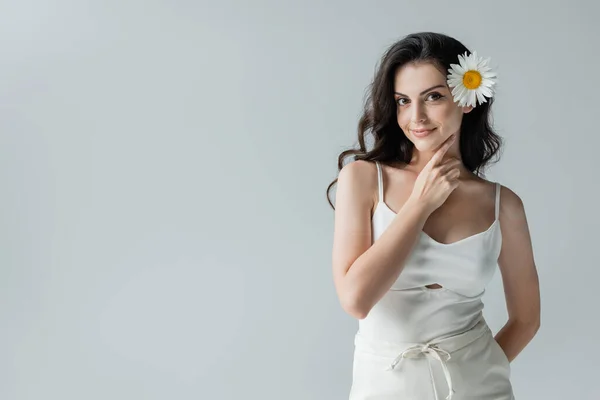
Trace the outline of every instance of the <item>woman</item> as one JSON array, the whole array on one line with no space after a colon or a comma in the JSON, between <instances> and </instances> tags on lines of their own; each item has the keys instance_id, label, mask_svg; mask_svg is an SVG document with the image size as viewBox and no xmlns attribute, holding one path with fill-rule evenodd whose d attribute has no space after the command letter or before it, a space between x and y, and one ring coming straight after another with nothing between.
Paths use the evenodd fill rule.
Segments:
<instances>
[{"instance_id":1,"label":"woman","mask_svg":"<svg viewBox=\"0 0 600 400\"><path fill-rule=\"evenodd\" d=\"M498 151L502 142L490 125L490 112L496 80L487 63L456 40L445 35L427 32L409 35L391 46L384 54L377 71L359 125L359 149L344 151L338 159L339 176L327 189L337 182L333 252L332 257L334 283L343 310L360 320L355 344L351 400L374 399L468 399L487 400L514 399L510 376L510 363L532 339L540 326L540 303L538 279L524 207L520 198L507 187L484 179L483 170ZM498 266L501 272L508 312L508 322L494 337L482 315L482 294ZM364 137L369 131L374 137L373 149L366 151ZM344 157L355 154L355 161L342 167Z\"/></svg>"}]
</instances>

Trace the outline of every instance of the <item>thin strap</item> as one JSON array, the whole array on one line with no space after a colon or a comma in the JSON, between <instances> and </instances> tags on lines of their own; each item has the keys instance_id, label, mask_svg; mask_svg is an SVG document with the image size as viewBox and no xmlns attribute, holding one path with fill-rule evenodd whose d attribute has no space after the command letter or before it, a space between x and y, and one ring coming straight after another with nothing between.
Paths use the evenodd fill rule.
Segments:
<instances>
[{"instance_id":1,"label":"thin strap","mask_svg":"<svg viewBox=\"0 0 600 400\"><path fill-rule=\"evenodd\" d=\"M378 161L375 161L377 167L378 175L378 200L380 203L383 202L383 185L382 172L381 167Z\"/></svg>"},{"instance_id":2,"label":"thin strap","mask_svg":"<svg viewBox=\"0 0 600 400\"><path fill-rule=\"evenodd\" d=\"M501 186L500 183L496 182L496 191L495 210L495 219L498 219L499 217L499 211Z\"/></svg>"}]
</instances>

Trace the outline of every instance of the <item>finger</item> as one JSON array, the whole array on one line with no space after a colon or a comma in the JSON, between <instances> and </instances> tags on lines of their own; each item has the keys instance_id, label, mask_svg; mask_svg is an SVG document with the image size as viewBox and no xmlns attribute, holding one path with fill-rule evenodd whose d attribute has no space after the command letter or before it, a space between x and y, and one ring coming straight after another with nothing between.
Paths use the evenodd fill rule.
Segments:
<instances>
[{"instance_id":1,"label":"finger","mask_svg":"<svg viewBox=\"0 0 600 400\"><path fill-rule=\"evenodd\" d=\"M443 166L453 164L459 164L462 162L459 158L452 156L453 157L449 157L441 162L438 166Z\"/></svg>"},{"instance_id":2,"label":"finger","mask_svg":"<svg viewBox=\"0 0 600 400\"><path fill-rule=\"evenodd\" d=\"M456 135L454 134L447 138L446 140L442 145L440 149L438 149L437 153L440 153L440 157L443 157L446 153L447 151L452 145L455 141L456 139Z\"/></svg>"},{"instance_id":3,"label":"finger","mask_svg":"<svg viewBox=\"0 0 600 400\"><path fill-rule=\"evenodd\" d=\"M460 171L458 168L454 168L449 171L447 175L451 180L457 180L460 176Z\"/></svg>"},{"instance_id":4,"label":"finger","mask_svg":"<svg viewBox=\"0 0 600 400\"><path fill-rule=\"evenodd\" d=\"M454 158L449 158L451 159L446 160L437 167L440 169L440 173L444 174L451 170L455 168L458 168L461 164L462 166L462 161L458 159Z\"/></svg>"},{"instance_id":5,"label":"finger","mask_svg":"<svg viewBox=\"0 0 600 400\"><path fill-rule=\"evenodd\" d=\"M427 165L431 168L432 168L438 164L443 158L447 151L454 142L456 138L456 135L451 135L442 145L436 152Z\"/></svg>"},{"instance_id":6,"label":"finger","mask_svg":"<svg viewBox=\"0 0 600 400\"><path fill-rule=\"evenodd\" d=\"M458 174L454 174L454 176L451 172L450 174L446 175L444 180L453 191L458 185L459 185L460 181Z\"/></svg>"},{"instance_id":7,"label":"finger","mask_svg":"<svg viewBox=\"0 0 600 400\"><path fill-rule=\"evenodd\" d=\"M458 167L461 163L462 162L454 157L450 157L442 162L438 165L433 167L431 171L436 171L437 169L438 174L443 176L444 175L449 171L454 168Z\"/></svg>"}]
</instances>

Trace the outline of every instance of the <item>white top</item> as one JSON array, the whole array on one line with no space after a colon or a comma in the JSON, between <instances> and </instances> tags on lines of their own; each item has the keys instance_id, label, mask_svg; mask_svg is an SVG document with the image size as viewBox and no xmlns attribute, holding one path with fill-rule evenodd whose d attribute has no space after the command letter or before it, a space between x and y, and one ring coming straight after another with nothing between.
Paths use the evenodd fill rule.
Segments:
<instances>
[{"instance_id":1,"label":"white top","mask_svg":"<svg viewBox=\"0 0 600 400\"><path fill-rule=\"evenodd\" d=\"M359 332L363 335L374 339L392 342L426 342L465 331L475 325L480 317L484 306L481 299L487 285L496 271L502 240L498 216L499 212L500 184L496 182L495 220L487 230L449 244L439 243L421 230L416 243L408 257L401 273L390 289L371 310L366 318L359 320ZM373 242L379 238L396 215L384 202L382 173L380 164L376 162L378 174L378 202L372 218L372 232ZM424 286L436 283L443 287L439 289L431 289Z\"/></svg>"}]
</instances>

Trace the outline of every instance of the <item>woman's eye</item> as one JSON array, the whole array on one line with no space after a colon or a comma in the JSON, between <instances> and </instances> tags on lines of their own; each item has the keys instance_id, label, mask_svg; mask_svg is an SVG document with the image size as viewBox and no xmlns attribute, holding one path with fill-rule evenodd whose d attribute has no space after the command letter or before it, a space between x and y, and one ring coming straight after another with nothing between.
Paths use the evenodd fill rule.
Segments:
<instances>
[{"instance_id":1,"label":"woman's eye","mask_svg":"<svg viewBox=\"0 0 600 400\"><path fill-rule=\"evenodd\" d=\"M436 92L429 94L430 95L426 98L433 100L431 101L436 101L444 97L440 94ZM397 105L402 106L407 104L408 103L402 101L406 100L408 99L403 98L397 98L396 101Z\"/></svg>"}]
</instances>

